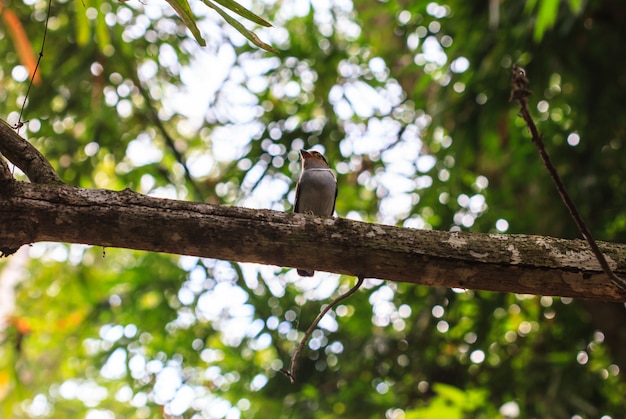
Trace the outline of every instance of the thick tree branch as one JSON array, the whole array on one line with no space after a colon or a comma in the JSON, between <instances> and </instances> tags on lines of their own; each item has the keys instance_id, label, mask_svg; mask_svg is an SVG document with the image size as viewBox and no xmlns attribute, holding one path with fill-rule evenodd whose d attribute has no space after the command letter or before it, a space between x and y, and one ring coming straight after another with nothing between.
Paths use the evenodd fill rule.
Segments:
<instances>
[{"instance_id":1,"label":"thick tree branch","mask_svg":"<svg viewBox=\"0 0 626 419\"><path fill-rule=\"evenodd\" d=\"M626 294L611 282L584 241L557 239L539 236L487 234L417 230L360 222L339 218L326 218L273 211L220 206L147 197L128 190L118 192L53 185L14 182L14 187L0 192L0 249L16 249L25 244L41 241L69 242L207 257L243 262L252 262L318 270L440 287L448 287L626 302ZM626 274L626 244L597 243L614 271Z\"/></svg>"},{"instance_id":2,"label":"thick tree branch","mask_svg":"<svg viewBox=\"0 0 626 419\"><path fill-rule=\"evenodd\" d=\"M5 181L9 181L13 180L13 177L9 168L1 153L0 154L0 180Z\"/></svg>"},{"instance_id":3,"label":"thick tree branch","mask_svg":"<svg viewBox=\"0 0 626 419\"><path fill-rule=\"evenodd\" d=\"M61 183L62 181L50 164L40 152L26 140L16 133L12 127L0 118L0 152L10 161L24 172L33 183Z\"/></svg>"}]
</instances>

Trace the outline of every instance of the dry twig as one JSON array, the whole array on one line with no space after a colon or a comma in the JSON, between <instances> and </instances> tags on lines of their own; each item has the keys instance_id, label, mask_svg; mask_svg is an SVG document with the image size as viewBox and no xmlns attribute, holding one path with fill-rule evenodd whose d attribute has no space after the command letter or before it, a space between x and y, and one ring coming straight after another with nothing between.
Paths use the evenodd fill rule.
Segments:
<instances>
[{"instance_id":1,"label":"dry twig","mask_svg":"<svg viewBox=\"0 0 626 419\"><path fill-rule=\"evenodd\" d=\"M52 0L48 0L48 5L42 40L41 50L40 50L36 65L33 71L26 94L23 101L19 116L18 121L13 127L17 132L27 121L22 121L22 117L26 106L30 91L35 80L36 75L40 65L41 60L43 57L44 48L47 36L47 33L50 16L51 6Z\"/></svg>"},{"instance_id":2,"label":"dry twig","mask_svg":"<svg viewBox=\"0 0 626 419\"><path fill-rule=\"evenodd\" d=\"M364 276L359 276L357 282L350 290L336 298L321 311L307 330L304 336L293 355L291 359L291 365L289 370L281 369L280 371L289 378L291 383L295 383L296 378L295 374L300 354L310 337L312 333L326 313L340 302L354 294L362 284L364 280Z\"/></svg>"},{"instance_id":3,"label":"dry twig","mask_svg":"<svg viewBox=\"0 0 626 419\"><path fill-rule=\"evenodd\" d=\"M527 87L529 81L524 70L520 67L516 65L513 70L512 82L513 86L510 100L516 100L520 105L520 113L530 131L533 143L537 148L546 168L555 184L558 192L581 233L588 243L603 270L612 282L622 290L626 292L626 281L615 274L612 270L603 254L600 250L596 242L566 190L564 185L559 176L547 153L540 134L528 110L528 97L533 93Z\"/></svg>"}]
</instances>

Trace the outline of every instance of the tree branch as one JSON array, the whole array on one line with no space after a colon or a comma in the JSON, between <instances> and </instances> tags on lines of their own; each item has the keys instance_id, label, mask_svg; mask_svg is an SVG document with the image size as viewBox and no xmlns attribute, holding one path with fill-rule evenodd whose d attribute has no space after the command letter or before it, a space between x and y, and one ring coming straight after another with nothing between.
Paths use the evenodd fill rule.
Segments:
<instances>
[{"instance_id":1,"label":"tree branch","mask_svg":"<svg viewBox=\"0 0 626 419\"><path fill-rule=\"evenodd\" d=\"M526 124L531 134L532 141L538 150L539 154L554 183L561 198L582 235L587 241L591 249L603 270L613 283L626 292L626 281L615 274L612 270L598 246L590 231L579 213L577 208L571 199L547 152L543 143L542 138L528 110L528 98L531 93L527 88L529 81L526 76L525 71L516 65L513 69L511 100L516 100L520 106L520 113Z\"/></svg>"},{"instance_id":2,"label":"tree branch","mask_svg":"<svg viewBox=\"0 0 626 419\"><path fill-rule=\"evenodd\" d=\"M33 183L62 183L61 179L50 164L40 152L26 140L16 133L12 127L0 118L0 152L10 161L24 172Z\"/></svg>"},{"instance_id":3,"label":"tree branch","mask_svg":"<svg viewBox=\"0 0 626 419\"><path fill-rule=\"evenodd\" d=\"M7 164L2 155L2 153L0 153L0 180L3 181L12 181L13 177L11 172Z\"/></svg>"},{"instance_id":4,"label":"tree branch","mask_svg":"<svg viewBox=\"0 0 626 419\"><path fill-rule=\"evenodd\" d=\"M324 316L334 307L340 302L348 298L356 292L364 282L364 276L359 276L355 285L345 293L335 298L327 305L323 309L314 320L305 333L300 343L296 349L291 359L291 365L289 370L282 369L279 371L289 378L291 383L294 384L296 380L296 372L300 354L315 329Z\"/></svg>"},{"instance_id":5,"label":"tree branch","mask_svg":"<svg viewBox=\"0 0 626 419\"><path fill-rule=\"evenodd\" d=\"M324 218L300 214L213 205L148 197L127 190L119 192L54 185L14 182L14 187L0 192L0 249L16 249L23 245L40 241L68 242L169 253L310 269L431 286L570 297L626 302L626 294L611 282L584 241L522 235L506 235L418 230L360 222L339 218ZM600 247L614 271L626 274L626 245L599 242Z\"/></svg>"}]
</instances>

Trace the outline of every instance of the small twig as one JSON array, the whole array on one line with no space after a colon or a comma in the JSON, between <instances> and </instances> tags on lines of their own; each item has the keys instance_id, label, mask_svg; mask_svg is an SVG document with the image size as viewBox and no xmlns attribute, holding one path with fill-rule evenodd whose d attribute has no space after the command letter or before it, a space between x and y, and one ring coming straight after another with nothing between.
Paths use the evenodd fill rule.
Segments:
<instances>
[{"instance_id":1,"label":"small twig","mask_svg":"<svg viewBox=\"0 0 626 419\"><path fill-rule=\"evenodd\" d=\"M611 269L606 259L600 250L596 242L566 190L564 185L559 176L547 153L540 134L528 110L528 98L532 92L526 88L529 82L524 70L516 65L513 70L512 82L513 86L510 100L516 100L520 105L520 113L526 124L531 134L532 141L537 148L546 168L555 184L559 194L582 235L587 241L593 253L597 259L604 272L615 285L623 291L626 291L626 281L615 274Z\"/></svg>"},{"instance_id":2,"label":"small twig","mask_svg":"<svg viewBox=\"0 0 626 419\"><path fill-rule=\"evenodd\" d=\"M289 370L281 369L280 372L289 377L291 384L295 383L296 379L295 375L300 354L317 325L326 314L330 310L340 302L349 297L357 291L364 281L364 276L358 276L358 279L356 283L350 290L336 298L321 311L307 330L291 359L291 365Z\"/></svg>"},{"instance_id":3,"label":"small twig","mask_svg":"<svg viewBox=\"0 0 626 419\"><path fill-rule=\"evenodd\" d=\"M37 62L29 83L26 94L24 98L18 119L18 121L13 127L17 132L27 121L22 121L22 118L24 111L29 95L31 89L35 79L41 60L43 57L44 48L47 35L48 26L50 15L51 8L51 4L52 0L49 0L43 35L41 48Z\"/></svg>"}]
</instances>

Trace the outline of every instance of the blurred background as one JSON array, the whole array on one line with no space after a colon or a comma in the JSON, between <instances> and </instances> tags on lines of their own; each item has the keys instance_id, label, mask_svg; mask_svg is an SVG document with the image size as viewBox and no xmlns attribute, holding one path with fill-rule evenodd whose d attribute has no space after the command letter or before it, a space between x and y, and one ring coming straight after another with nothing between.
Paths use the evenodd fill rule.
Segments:
<instances>
[{"instance_id":1,"label":"blurred background","mask_svg":"<svg viewBox=\"0 0 626 419\"><path fill-rule=\"evenodd\" d=\"M201 47L166 2L144 1L52 1L44 54L22 118L30 121L19 132L44 153L67 184L89 188L130 189L153 196L218 204L291 211L299 172L298 149L312 148L325 153L339 180L336 216L409 228L580 237L539 158L514 103L509 103L511 67L523 65L531 82L531 110L563 180L596 239L626 243L626 149L624 144L626 99L626 3L616 0L451 1L246 1L241 4L273 23L273 28L247 27L281 52L278 56L258 49L202 2L191 4L207 46ZM369 279L360 291L326 315L303 352L294 386L281 373L306 329L326 302L350 287L355 279L324 273L301 279L293 269L62 243L37 243L0 262L0 413L3 417L142 418L309 418L354 417L383 418L606 418L623 416L626 366L626 312L624 305L536 296L432 288ZM40 0L0 0L0 117L15 125L42 42L48 2Z\"/></svg>"}]
</instances>

